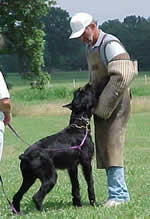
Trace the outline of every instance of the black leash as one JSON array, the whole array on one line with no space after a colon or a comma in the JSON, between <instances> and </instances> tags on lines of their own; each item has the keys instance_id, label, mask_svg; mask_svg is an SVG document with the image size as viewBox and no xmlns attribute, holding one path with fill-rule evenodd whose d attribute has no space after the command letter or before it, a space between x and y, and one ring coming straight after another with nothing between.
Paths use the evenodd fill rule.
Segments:
<instances>
[{"instance_id":1,"label":"black leash","mask_svg":"<svg viewBox=\"0 0 150 219\"><path fill-rule=\"evenodd\" d=\"M15 213L17 215L19 215L19 211L18 213L17 211L14 207L10 200L8 198L5 192L2 178L0 175L0 180L2 187L2 189L4 196L10 207L14 214Z\"/></svg>"},{"instance_id":2,"label":"black leash","mask_svg":"<svg viewBox=\"0 0 150 219\"><path fill-rule=\"evenodd\" d=\"M8 124L8 126L10 129L15 135L15 136L25 144L29 146L31 144L29 144L21 137L20 136L15 130L12 126L13 125Z\"/></svg>"}]
</instances>

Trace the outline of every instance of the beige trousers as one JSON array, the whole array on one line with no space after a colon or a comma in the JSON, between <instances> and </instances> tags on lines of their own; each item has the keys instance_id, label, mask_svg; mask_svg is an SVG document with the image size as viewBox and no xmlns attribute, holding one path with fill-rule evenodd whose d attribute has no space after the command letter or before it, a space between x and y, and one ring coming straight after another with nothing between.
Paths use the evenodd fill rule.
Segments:
<instances>
[{"instance_id":1,"label":"beige trousers","mask_svg":"<svg viewBox=\"0 0 150 219\"><path fill-rule=\"evenodd\" d=\"M102 119L95 115L94 117L95 133L96 152L97 168L99 169L106 168L112 166L118 166L122 167L123 165L123 150L125 134L126 127L127 121L128 121L131 109L130 98L129 90L127 89L126 89L120 102L115 110L112 114L110 118L106 120Z\"/></svg>"}]
</instances>

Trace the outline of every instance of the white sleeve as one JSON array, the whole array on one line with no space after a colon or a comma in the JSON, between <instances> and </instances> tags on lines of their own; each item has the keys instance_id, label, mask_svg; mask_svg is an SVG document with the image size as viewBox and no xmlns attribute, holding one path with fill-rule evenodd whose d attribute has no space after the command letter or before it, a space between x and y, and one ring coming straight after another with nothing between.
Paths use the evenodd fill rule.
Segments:
<instances>
[{"instance_id":1,"label":"white sleeve","mask_svg":"<svg viewBox=\"0 0 150 219\"><path fill-rule=\"evenodd\" d=\"M122 47L124 46L122 46L117 42L113 42L115 41L111 42L107 44L105 49L106 57L108 61L108 62L113 58L118 55L126 52L126 50Z\"/></svg>"},{"instance_id":2,"label":"white sleeve","mask_svg":"<svg viewBox=\"0 0 150 219\"><path fill-rule=\"evenodd\" d=\"M10 98L10 95L6 85L5 81L1 72L0 73L0 99L6 98Z\"/></svg>"}]
</instances>

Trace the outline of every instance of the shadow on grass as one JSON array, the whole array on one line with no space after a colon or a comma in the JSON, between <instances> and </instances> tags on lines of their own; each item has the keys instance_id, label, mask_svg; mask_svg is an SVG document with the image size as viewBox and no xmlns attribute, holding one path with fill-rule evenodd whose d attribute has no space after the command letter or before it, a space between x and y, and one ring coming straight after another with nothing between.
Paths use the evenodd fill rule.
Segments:
<instances>
[{"instance_id":1,"label":"shadow on grass","mask_svg":"<svg viewBox=\"0 0 150 219\"><path fill-rule=\"evenodd\" d=\"M62 210L60 209L66 210L71 208L72 209L81 209L85 207L92 207L90 208L98 207L102 207L102 205L97 203L93 206L91 206L89 202L83 201L81 207L76 207L72 205L72 202L68 202L63 200L55 201L47 201L43 204L43 208L42 211L38 211L35 206L32 200L27 203L21 205L21 210L20 214L16 215L14 215L9 207L8 208L8 212L7 217L16 216L24 216L30 214L37 214L47 213L52 210Z\"/></svg>"},{"instance_id":2,"label":"shadow on grass","mask_svg":"<svg viewBox=\"0 0 150 219\"><path fill-rule=\"evenodd\" d=\"M47 201L44 203L43 203L42 207L43 207L42 211L38 211L35 206L32 200L27 203L25 204L22 203L21 206L21 212L19 216L24 216L30 213L35 213L39 214L43 212L45 212L45 213L51 210L67 209L71 207L73 207L71 202L64 202L60 200L61 201ZM7 215L8 216L12 216L13 214L10 208L9 207L9 211Z\"/></svg>"}]
</instances>

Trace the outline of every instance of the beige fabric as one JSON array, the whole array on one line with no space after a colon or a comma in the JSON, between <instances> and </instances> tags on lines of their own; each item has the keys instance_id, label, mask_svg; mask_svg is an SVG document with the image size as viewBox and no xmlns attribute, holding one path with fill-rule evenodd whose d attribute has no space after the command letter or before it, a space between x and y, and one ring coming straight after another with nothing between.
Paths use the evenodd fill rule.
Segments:
<instances>
[{"instance_id":1,"label":"beige fabric","mask_svg":"<svg viewBox=\"0 0 150 219\"><path fill-rule=\"evenodd\" d=\"M121 75L122 79L122 80L119 81L119 84L117 84L117 87L124 88L130 85L131 82L134 78L138 71L137 70L137 66L136 62L129 60L117 60L113 61L112 60L109 64L108 62L108 75L117 74Z\"/></svg>"},{"instance_id":2,"label":"beige fabric","mask_svg":"<svg viewBox=\"0 0 150 219\"><path fill-rule=\"evenodd\" d=\"M108 74L110 77L110 79L107 85L104 89L102 93L99 98L99 99L95 112L96 115L102 118L106 119L110 118L111 115L113 111L114 111L122 97L124 90L125 89L129 86L131 82L134 78L137 72L137 68L135 66L133 61L129 60L117 60L110 62L108 65Z\"/></svg>"},{"instance_id":3,"label":"beige fabric","mask_svg":"<svg viewBox=\"0 0 150 219\"><path fill-rule=\"evenodd\" d=\"M131 108L129 91L130 90L126 89L123 94L122 98L119 103L115 110L112 114L110 118L107 120L105 120L95 115L94 118L95 133L96 153L97 168L101 169L102 168L107 168L111 166L118 166L122 167L123 165L123 153L124 141L125 137L126 125L130 115Z\"/></svg>"},{"instance_id":4,"label":"beige fabric","mask_svg":"<svg viewBox=\"0 0 150 219\"><path fill-rule=\"evenodd\" d=\"M104 65L103 64L99 53L99 49L97 48L92 49L94 50L89 49L87 52L87 57L89 73L90 73L89 81L94 84L99 84L102 80L108 76L108 72Z\"/></svg>"},{"instance_id":5,"label":"beige fabric","mask_svg":"<svg viewBox=\"0 0 150 219\"><path fill-rule=\"evenodd\" d=\"M115 85L115 83L118 79L119 81L118 76L115 75L111 77L111 78L105 87L101 95L100 95L98 103L95 110L95 114L100 117L106 120L110 118L111 115L117 106L120 101L122 97L122 91L120 91Z\"/></svg>"},{"instance_id":6,"label":"beige fabric","mask_svg":"<svg viewBox=\"0 0 150 219\"><path fill-rule=\"evenodd\" d=\"M115 73L107 69L104 65L99 52L99 48L97 46L96 48L88 49L87 53L87 57L90 75L90 81L94 84L97 89L103 90L99 98L98 104L95 112L94 119L95 134L96 154L97 168L106 168L112 166L123 166L123 151L125 134L127 121L128 121L130 113L130 99L128 89L126 85L131 80L127 75L122 83L123 75L118 69ZM129 55L126 53L113 58L119 60L113 60L112 62L118 61L126 59L124 63L128 61L131 66L131 70L133 68L132 64L135 64L129 60ZM125 85L125 88L122 86Z\"/></svg>"}]
</instances>

